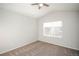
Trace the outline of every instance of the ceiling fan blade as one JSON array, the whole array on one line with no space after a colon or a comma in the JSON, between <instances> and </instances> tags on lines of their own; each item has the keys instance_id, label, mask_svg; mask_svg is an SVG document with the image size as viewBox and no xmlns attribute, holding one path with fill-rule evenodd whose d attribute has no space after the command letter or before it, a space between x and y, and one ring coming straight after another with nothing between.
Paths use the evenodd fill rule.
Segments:
<instances>
[{"instance_id":1,"label":"ceiling fan blade","mask_svg":"<svg viewBox=\"0 0 79 59\"><path fill-rule=\"evenodd\" d=\"M49 5L44 3L44 7L45 6L49 7Z\"/></svg>"},{"instance_id":2,"label":"ceiling fan blade","mask_svg":"<svg viewBox=\"0 0 79 59\"><path fill-rule=\"evenodd\" d=\"M40 3L34 3L31 5L38 5Z\"/></svg>"}]
</instances>

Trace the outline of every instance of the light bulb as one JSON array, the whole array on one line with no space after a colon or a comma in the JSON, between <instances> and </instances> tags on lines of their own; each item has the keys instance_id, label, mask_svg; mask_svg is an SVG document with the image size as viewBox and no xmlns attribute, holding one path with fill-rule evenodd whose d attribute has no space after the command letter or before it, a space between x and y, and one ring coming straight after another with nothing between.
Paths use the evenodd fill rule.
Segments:
<instances>
[{"instance_id":1,"label":"light bulb","mask_svg":"<svg viewBox=\"0 0 79 59\"><path fill-rule=\"evenodd\" d=\"M41 7L44 5L41 3L38 5Z\"/></svg>"}]
</instances>

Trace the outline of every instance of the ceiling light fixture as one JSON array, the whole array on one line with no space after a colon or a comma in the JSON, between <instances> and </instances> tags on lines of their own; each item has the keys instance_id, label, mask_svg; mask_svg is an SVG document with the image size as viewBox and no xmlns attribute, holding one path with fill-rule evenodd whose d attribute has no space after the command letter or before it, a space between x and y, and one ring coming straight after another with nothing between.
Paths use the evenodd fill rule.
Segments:
<instances>
[{"instance_id":1,"label":"ceiling light fixture","mask_svg":"<svg viewBox=\"0 0 79 59\"><path fill-rule=\"evenodd\" d=\"M44 5L41 3L38 5L42 7Z\"/></svg>"},{"instance_id":2,"label":"ceiling light fixture","mask_svg":"<svg viewBox=\"0 0 79 59\"><path fill-rule=\"evenodd\" d=\"M45 3L34 3L31 5L37 5L38 7L38 9L40 9L44 6L49 7L49 5Z\"/></svg>"}]
</instances>

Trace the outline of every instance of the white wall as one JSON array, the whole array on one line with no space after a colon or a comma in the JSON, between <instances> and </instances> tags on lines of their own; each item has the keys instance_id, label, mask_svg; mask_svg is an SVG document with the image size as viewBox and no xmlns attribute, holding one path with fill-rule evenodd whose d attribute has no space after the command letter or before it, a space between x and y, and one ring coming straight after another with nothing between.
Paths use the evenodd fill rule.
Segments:
<instances>
[{"instance_id":1,"label":"white wall","mask_svg":"<svg viewBox=\"0 0 79 59\"><path fill-rule=\"evenodd\" d=\"M78 38L78 42L77 42L79 45L79 12L78 14L78 18L77 25L78 23L77 27L78 26L77 30L78 28L78 33L77 31L78 35L77 34ZM79 46L78 47L79 49Z\"/></svg>"},{"instance_id":2,"label":"white wall","mask_svg":"<svg viewBox=\"0 0 79 59\"><path fill-rule=\"evenodd\" d=\"M0 53L2 53L10 50L15 49L19 47L30 43L36 41L37 37L37 22L36 24L37 21L36 20L23 15L21 15L17 13L2 9L0 9Z\"/></svg>"},{"instance_id":3,"label":"white wall","mask_svg":"<svg viewBox=\"0 0 79 59\"><path fill-rule=\"evenodd\" d=\"M64 11L66 12L62 11L62 12L57 11L59 12L53 12L47 15L39 20L39 40L47 42L58 45L66 47L73 49L79 50L79 38L77 37L79 37L78 33L79 35L78 31L79 32L78 28L79 28L78 24L79 26L79 19L78 18L79 12L72 12L74 11L70 12ZM51 22L56 21L58 20L63 21L63 38L61 39L59 39L51 37L47 37L43 36L43 23L47 22Z\"/></svg>"}]
</instances>

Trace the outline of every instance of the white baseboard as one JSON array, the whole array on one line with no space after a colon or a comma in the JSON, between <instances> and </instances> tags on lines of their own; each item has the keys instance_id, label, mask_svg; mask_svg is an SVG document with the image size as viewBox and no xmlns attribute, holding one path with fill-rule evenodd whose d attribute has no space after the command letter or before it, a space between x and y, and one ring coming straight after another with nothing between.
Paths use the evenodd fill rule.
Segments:
<instances>
[{"instance_id":1,"label":"white baseboard","mask_svg":"<svg viewBox=\"0 0 79 59\"><path fill-rule=\"evenodd\" d=\"M32 43L38 40L31 40L33 41L29 41L29 42L24 44L17 47L15 47L11 49L0 52L0 54L2 54L10 51L16 49L25 45L31 44Z\"/></svg>"},{"instance_id":2,"label":"white baseboard","mask_svg":"<svg viewBox=\"0 0 79 59\"><path fill-rule=\"evenodd\" d=\"M50 41L51 42L43 40L38 40L44 42L45 42L56 45L67 48L74 50L75 50L79 51L79 49L66 46L63 45L58 43L53 43Z\"/></svg>"}]
</instances>

